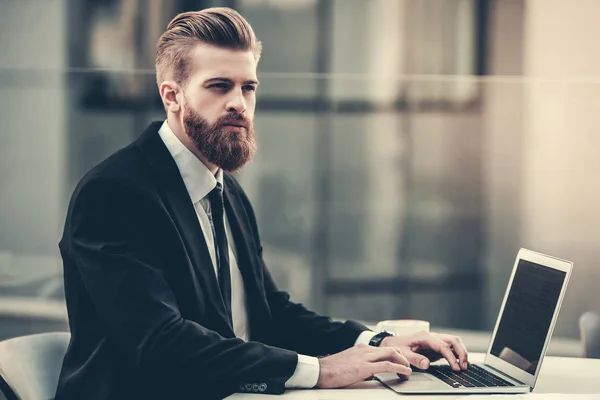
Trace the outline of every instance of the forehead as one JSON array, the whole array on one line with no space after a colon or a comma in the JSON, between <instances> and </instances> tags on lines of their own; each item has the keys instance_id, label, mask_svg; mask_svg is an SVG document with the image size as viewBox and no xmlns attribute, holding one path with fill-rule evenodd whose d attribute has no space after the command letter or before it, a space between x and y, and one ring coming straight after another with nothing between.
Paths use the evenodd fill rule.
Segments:
<instances>
[{"instance_id":1,"label":"forehead","mask_svg":"<svg viewBox=\"0 0 600 400\"><path fill-rule=\"evenodd\" d=\"M191 56L193 70L190 80L203 82L202 81L216 77L222 77L241 82L248 80L257 80L256 73L257 64L252 50L236 50L226 49L205 44L198 44L193 50Z\"/></svg>"}]
</instances>

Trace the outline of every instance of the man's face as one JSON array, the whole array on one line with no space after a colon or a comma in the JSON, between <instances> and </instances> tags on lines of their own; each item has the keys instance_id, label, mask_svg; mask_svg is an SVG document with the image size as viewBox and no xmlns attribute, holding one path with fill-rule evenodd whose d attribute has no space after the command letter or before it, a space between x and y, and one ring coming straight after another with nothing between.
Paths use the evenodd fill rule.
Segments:
<instances>
[{"instance_id":1,"label":"man's face","mask_svg":"<svg viewBox=\"0 0 600 400\"><path fill-rule=\"evenodd\" d=\"M253 124L256 98L255 93L258 83L256 75L256 62L252 51L237 51L200 44L195 49L192 56L193 68L184 92L185 100L182 118L185 132L207 161L227 171L237 171L251 159L256 149Z\"/></svg>"}]
</instances>

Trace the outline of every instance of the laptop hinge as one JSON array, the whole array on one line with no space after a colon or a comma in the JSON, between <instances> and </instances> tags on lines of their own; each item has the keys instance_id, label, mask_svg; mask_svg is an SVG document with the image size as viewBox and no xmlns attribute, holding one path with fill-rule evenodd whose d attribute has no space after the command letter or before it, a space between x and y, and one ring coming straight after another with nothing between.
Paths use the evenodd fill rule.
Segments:
<instances>
[{"instance_id":1,"label":"laptop hinge","mask_svg":"<svg viewBox=\"0 0 600 400\"><path fill-rule=\"evenodd\" d=\"M509 375L503 372L488 364L484 364L486 367L491 369L495 372L514 381L519 383L520 384L525 386L525 383L520 381Z\"/></svg>"}]
</instances>

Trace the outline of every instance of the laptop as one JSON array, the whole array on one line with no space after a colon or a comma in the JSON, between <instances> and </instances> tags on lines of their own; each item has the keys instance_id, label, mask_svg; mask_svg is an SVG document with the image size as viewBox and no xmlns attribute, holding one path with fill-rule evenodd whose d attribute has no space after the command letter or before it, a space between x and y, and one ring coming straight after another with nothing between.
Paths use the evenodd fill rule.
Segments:
<instances>
[{"instance_id":1,"label":"laptop","mask_svg":"<svg viewBox=\"0 0 600 400\"><path fill-rule=\"evenodd\" d=\"M533 390L556 322L573 266L571 262L527 250L522 248L518 253L485 359L482 364L471 364L467 371L455 372L447 365L433 365L425 371L413 372L408 380L399 378L396 374L378 374L375 378L397 393L409 394L527 393Z\"/></svg>"}]
</instances>

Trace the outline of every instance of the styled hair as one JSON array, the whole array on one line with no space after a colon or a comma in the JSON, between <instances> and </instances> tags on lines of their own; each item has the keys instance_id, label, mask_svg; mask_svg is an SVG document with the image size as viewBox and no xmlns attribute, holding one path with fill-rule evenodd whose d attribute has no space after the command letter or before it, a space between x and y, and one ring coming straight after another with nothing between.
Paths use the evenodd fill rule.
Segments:
<instances>
[{"instance_id":1,"label":"styled hair","mask_svg":"<svg viewBox=\"0 0 600 400\"><path fill-rule=\"evenodd\" d=\"M190 61L190 53L195 45L202 43L228 49L244 51L252 50L258 63L262 49L262 43L256 39L253 29L246 19L233 9L224 7L214 7L199 11L180 13L168 25L166 30L159 39L157 46L156 59L155 63L157 82L159 86L163 81L171 79L180 84L186 84L193 67Z\"/></svg>"}]
</instances>

